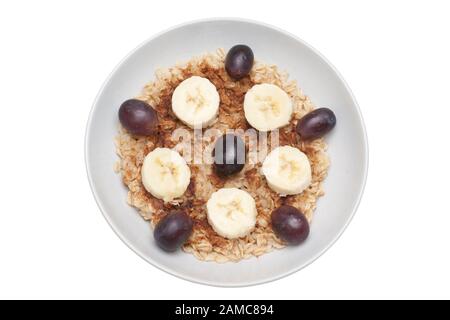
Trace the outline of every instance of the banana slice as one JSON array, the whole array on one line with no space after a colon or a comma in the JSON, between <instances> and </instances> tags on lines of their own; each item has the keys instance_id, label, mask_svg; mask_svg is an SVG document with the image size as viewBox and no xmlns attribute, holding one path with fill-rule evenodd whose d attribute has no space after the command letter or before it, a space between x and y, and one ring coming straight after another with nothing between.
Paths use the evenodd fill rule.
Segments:
<instances>
[{"instance_id":1,"label":"banana slice","mask_svg":"<svg viewBox=\"0 0 450 320\"><path fill-rule=\"evenodd\" d=\"M189 167L179 153L167 148L156 148L146 156L141 169L142 181L145 189L157 198L168 202L184 194L190 182L190 177L191 173Z\"/></svg>"},{"instance_id":2,"label":"banana slice","mask_svg":"<svg viewBox=\"0 0 450 320\"><path fill-rule=\"evenodd\" d=\"M172 95L172 109L176 116L184 123L192 128L208 127L216 118L218 113L220 98L215 86L207 79L197 76L192 76L179 84Z\"/></svg>"},{"instance_id":3,"label":"banana slice","mask_svg":"<svg viewBox=\"0 0 450 320\"><path fill-rule=\"evenodd\" d=\"M293 111L292 101L285 91L273 84L259 84L254 86L245 94L244 105L244 110L245 116L250 125L256 129L264 132L273 130L289 124Z\"/></svg>"},{"instance_id":4,"label":"banana slice","mask_svg":"<svg viewBox=\"0 0 450 320\"><path fill-rule=\"evenodd\" d=\"M269 187L276 192L283 196L298 194L304 191L310 184L312 179L310 162L305 154L298 149L290 146L282 146L276 148L268 154L263 163L262 168L262 174L266 177Z\"/></svg>"},{"instance_id":5,"label":"banana slice","mask_svg":"<svg viewBox=\"0 0 450 320\"><path fill-rule=\"evenodd\" d=\"M222 188L212 194L207 203L207 215L209 223L215 231L217 233L221 236L229 239L233 239L245 236L255 228L257 212L255 202L251 195L245 191L235 188Z\"/></svg>"}]
</instances>

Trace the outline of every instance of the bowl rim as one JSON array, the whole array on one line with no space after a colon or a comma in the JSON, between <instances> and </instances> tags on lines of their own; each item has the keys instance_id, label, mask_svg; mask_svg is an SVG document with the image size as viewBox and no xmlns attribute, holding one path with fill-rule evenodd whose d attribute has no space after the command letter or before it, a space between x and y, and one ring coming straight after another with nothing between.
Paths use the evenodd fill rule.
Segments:
<instances>
[{"instance_id":1,"label":"bowl rim","mask_svg":"<svg viewBox=\"0 0 450 320\"><path fill-rule=\"evenodd\" d=\"M234 17L214 17L191 20L181 23L161 31L148 38L142 42L125 56L113 69L104 81L95 98L91 108L85 128L84 151L84 157L87 176L92 194L103 216L111 228L124 244L145 261L155 267L163 271L180 279L186 280L193 283L218 287L245 287L259 285L267 283L281 279L295 273L308 266L329 250L342 235L352 220L359 206L363 195L367 180L369 161L369 151L367 130L364 121L359 105L352 91L341 74L331 62L316 49L306 42L295 35L280 28L267 23L251 19ZM299 42L310 50L328 65L342 83L349 94L355 106L355 110L358 116L362 131L364 146L364 168L363 177L356 200L353 206L352 211L340 230L335 236L322 250L318 252L307 261L285 272L259 280L227 283L204 280L197 278L185 275L174 270L170 270L153 259L145 255L122 235L107 213L98 194L97 194L90 167L90 155L88 145L89 145L91 128L94 113L99 100L104 90L118 70L127 60L148 43L168 32L188 26L196 24L208 23L210 22L241 22L258 25L267 28L272 29Z\"/></svg>"}]
</instances>

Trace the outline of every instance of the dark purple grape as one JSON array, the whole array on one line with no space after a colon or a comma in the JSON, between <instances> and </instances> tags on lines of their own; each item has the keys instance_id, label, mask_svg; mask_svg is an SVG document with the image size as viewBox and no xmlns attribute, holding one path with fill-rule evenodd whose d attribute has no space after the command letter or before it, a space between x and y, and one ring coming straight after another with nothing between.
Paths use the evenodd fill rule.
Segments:
<instances>
[{"instance_id":1,"label":"dark purple grape","mask_svg":"<svg viewBox=\"0 0 450 320\"><path fill-rule=\"evenodd\" d=\"M308 237L310 229L309 224L306 218L297 208L288 205L284 205L273 211L271 216L272 228L274 232L278 237L286 242L291 245L297 245L303 242Z\"/></svg>"},{"instance_id":2,"label":"dark purple grape","mask_svg":"<svg viewBox=\"0 0 450 320\"><path fill-rule=\"evenodd\" d=\"M136 135L147 136L153 134L157 130L158 120L157 113L150 105L143 101L135 99L131 99L122 103L119 110L119 119L123 127L128 130L132 134Z\"/></svg>"},{"instance_id":3,"label":"dark purple grape","mask_svg":"<svg viewBox=\"0 0 450 320\"><path fill-rule=\"evenodd\" d=\"M334 128L336 124L336 117L332 110L325 108L319 108L307 114L299 120L296 127L296 131L300 136L304 140L311 140L319 138L323 136Z\"/></svg>"},{"instance_id":4,"label":"dark purple grape","mask_svg":"<svg viewBox=\"0 0 450 320\"><path fill-rule=\"evenodd\" d=\"M226 176L234 174L240 172L243 168L245 164L245 153L246 153L244 141L240 137L233 134L227 134L220 137L216 142L215 147L213 151L214 163L214 169L217 174L221 176Z\"/></svg>"},{"instance_id":5,"label":"dark purple grape","mask_svg":"<svg viewBox=\"0 0 450 320\"><path fill-rule=\"evenodd\" d=\"M225 61L225 68L230 77L236 80L238 80L248 75L252 68L254 60L254 56L251 48L245 45L236 45L231 48L227 54Z\"/></svg>"},{"instance_id":6,"label":"dark purple grape","mask_svg":"<svg viewBox=\"0 0 450 320\"><path fill-rule=\"evenodd\" d=\"M191 218L184 212L180 210L177 210L170 213L159 221L155 228L154 233L154 237L159 247L166 251L171 252L176 251L189 237L192 231L193 226L193 222Z\"/></svg>"}]
</instances>

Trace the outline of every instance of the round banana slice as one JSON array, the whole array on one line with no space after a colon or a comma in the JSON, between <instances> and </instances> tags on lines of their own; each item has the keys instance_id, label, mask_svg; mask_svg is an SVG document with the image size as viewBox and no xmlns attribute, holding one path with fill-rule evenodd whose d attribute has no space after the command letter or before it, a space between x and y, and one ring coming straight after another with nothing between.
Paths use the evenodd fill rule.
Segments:
<instances>
[{"instance_id":1,"label":"round banana slice","mask_svg":"<svg viewBox=\"0 0 450 320\"><path fill-rule=\"evenodd\" d=\"M252 127L263 132L270 131L285 126L290 122L293 111L292 101L285 91L273 84L259 84L254 86L245 94L244 105L244 111L246 119Z\"/></svg>"},{"instance_id":2,"label":"round banana slice","mask_svg":"<svg viewBox=\"0 0 450 320\"><path fill-rule=\"evenodd\" d=\"M222 188L212 194L207 203L207 215L209 223L218 235L229 239L233 239L246 236L248 234L255 228L257 212L255 202L252 196L245 191L235 188Z\"/></svg>"},{"instance_id":3,"label":"round banana slice","mask_svg":"<svg viewBox=\"0 0 450 320\"><path fill-rule=\"evenodd\" d=\"M311 183L312 178L310 162L305 154L298 149L290 146L282 146L276 148L268 154L263 163L262 168L262 174L265 176L270 188L282 196L299 194L305 190Z\"/></svg>"},{"instance_id":4,"label":"round banana slice","mask_svg":"<svg viewBox=\"0 0 450 320\"><path fill-rule=\"evenodd\" d=\"M192 128L208 127L216 118L218 113L220 98L215 86L208 79L197 76L192 76L179 84L172 95L172 109L176 116L184 123Z\"/></svg>"},{"instance_id":5,"label":"round banana slice","mask_svg":"<svg viewBox=\"0 0 450 320\"><path fill-rule=\"evenodd\" d=\"M191 173L189 167L179 153L167 148L156 148L146 156L141 169L142 183L147 191L157 198L168 202L183 195L189 185Z\"/></svg>"}]
</instances>

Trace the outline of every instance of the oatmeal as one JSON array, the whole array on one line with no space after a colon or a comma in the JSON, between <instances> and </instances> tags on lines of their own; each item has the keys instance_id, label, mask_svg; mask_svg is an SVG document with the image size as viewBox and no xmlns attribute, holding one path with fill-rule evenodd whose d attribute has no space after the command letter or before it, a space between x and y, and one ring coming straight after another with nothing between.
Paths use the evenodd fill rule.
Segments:
<instances>
[{"instance_id":1,"label":"oatmeal","mask_svg":"<svg viewBox=\"0 0 450 320\"><path fill-rule=\"evenodd\" d=\"M154 81L147 84L138 99L146 102L155 108L159 118L158 131L152 136L134 136L121 126L116 141L116 149L120 159L117 169L120 173L124 183L129 188L127 203L137 208L142 217L154 225L172 210L181 208L193 219L193 232L182 248L201 260L221 262L236 261L254 256L259 256L276 248L283 248L285 243L276 236L271 227L270 212L283 205L290 205L300 209L310 222L317 200L323 193L321 185L326 176L329 164L326 152L326 144L323 138L307 141L301 140L295 129L298 120L315 108L307 96L303 95L295 81L288 80L288 75L279 71L276 66L255 62L250 74L237 81L230 78L224 66L225 52L221 48L216 53L204 55L167 69L159 70ZM190 183L182 196L169 202L156 198L145 189L142 182L141 169L145 156L156 148L180 148L180 139L172 134L178 128L184 128L194 134L193 130L178 119L172 110L172 95L177 86L184 80L193 76L199 76L207 79L215 86L220 97L220 103L217 118L209 127L215 129L224 134L227 129L241 129L245 131L252 128L245 119L243 106L245 95L254 85L264 83L277 85L287 93L292 102L293 118L289 124L279 129L279 145L296 147L308 156L311 167L311 183L302 193L283 197L269 188L261 171L261 163L246 162L244 168L238 173L225 179L217 175L209 164L188 163L191 174ZM257 210L256 225L251 233L238 239L228 239L218 235L209 224L207 219L206 204L211 195L221 188L236 188L244 190L250 194L255 201ZM201 150L212 150L217 137L201 136ZM250 141L245 139L246 148L250 148ZM271 142L271 133L267 133L267 140Z\"/></svg>"}]
</instances>

